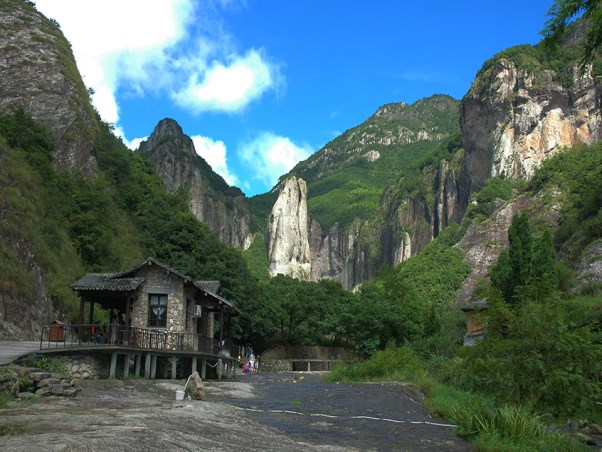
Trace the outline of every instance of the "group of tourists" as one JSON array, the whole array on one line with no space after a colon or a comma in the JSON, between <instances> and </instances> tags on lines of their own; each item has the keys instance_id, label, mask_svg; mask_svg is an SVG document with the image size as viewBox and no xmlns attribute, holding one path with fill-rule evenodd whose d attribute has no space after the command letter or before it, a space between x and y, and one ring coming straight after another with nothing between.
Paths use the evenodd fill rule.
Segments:
<instances>
[{"instance_id":1,"label":"group of tourists","mask_svg":"<svg viewBox=\"0 0 602 452\"><path fill-rule=\"evenodd\" d=\"M243 373L251 374L249 373L255 373L259 371L259 356L254 354L252 347L249 345L245 346L244 360L239 359L242 364L242 369Z\"/></svg>"}]
</instances>

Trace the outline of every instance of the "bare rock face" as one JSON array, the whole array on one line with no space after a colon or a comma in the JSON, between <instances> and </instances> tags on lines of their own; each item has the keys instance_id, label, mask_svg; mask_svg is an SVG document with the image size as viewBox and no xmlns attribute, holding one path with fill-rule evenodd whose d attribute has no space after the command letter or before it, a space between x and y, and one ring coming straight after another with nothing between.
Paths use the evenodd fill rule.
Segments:
<instances>
[{"instance_id":1,"label":"bare rock face","mask_svg":"<svg viewBox=\"0 0 602 452\"><path fill-rule=\"evenodd\" d=\"M77 69L70 45L66 40L56 23L43 16L30 3L23 1L7 0L0 2L0 94L0 113L5 114L17 105L47 128L55 140L56 147L53 157L54 166L62 170L77 169L88 175L92 174L97 165L92 145L98 126L97 120L89 101L88 94Z\"/></svg>"},{"instance_id":2,"label":"bare rock face","mask_svg":"<svg viewBox=\"0 0 602 452\"><path fill-rule=\"evenodd\" d=\"M308 279L311 271L311 256L309 244L309 228L306 197L307 189L305 180L291 177L279 185L280 194L272 209L267 228L267 236L269 272L272 277L281 274L301 279Z\"/></svg>"},{"instance_id":3,"label":"bare rock face","mask_svg":"<svg viewBox=\"0 0 602 452\"><path fill-rule=\"evenodd\" d=\"M471 268L471 272L462 285L456 300L456 304L462 304L469 301L479 279L487 275L491 267L497 260L501 252L508 247L508 237L507 232L512 222L513 216L521 211L530 204L531 200L527 198L523 198L501 208L492 216L491 221L482 222L472 222L463 238L457 245L464 253L464 258Z\"/></svg>"},{"instance_id":4,"label":"bare rock face","mask_svg":"<svg viewBox=\"0 0 602 452\"><path fill-rule=\"evenodd\" d=\"M242 248L250 243L249 213L246 199L241 191L226 184L196 152L191 138L184 134L179 124L172 119L163 119L158 124L148 140L141 143L138 151L149 159L169 190L174 192L181 188L186 189L190 196L190 210L198 219L206 224L223 243L233 247Z\"/></svg>"},{"instance_id":5,"label":"bare rock face","mask_svg":"<svg viewBox=\"0 0 602 452\"><path fill-rule=\"evenodd\" d=\"M360 225L356 223L351 226L348 231L343 231L338 223L334 225L327 231L323 232L320 224L316 220L311 220L311 226L309 232L309 238L311 261L311 271L310 280L315 281L323 279L330 279L340 282L343 287L350 288L354 286L355 277L354 266L354 251L360 231Z\"/></svg>"},{"instance_id":6,"label":"bare rock face","mask_svg":"<svg viewBox=\"0 0 602 452\"><path fill-rule=\"evenodd\" d=\"M461 125L466 155L466 166L470 176L471 192L480 189L487 178L503 175L510 177L525 176L530 177L537 166L546 158L562 148L595 141L602 137L600 104L602 95L600 84L593 79L589 70L582 77L577 67L573 69L573 78L570 89L554 80L554 71L546 70L536 76L526 71L519 70L514 63L506 59L501 59L474 82L461 104Z\"/></svg>"},{"instance_id":7,"label":"bare rock face","mask_svg":"<svg viewBox=\"0 0 602 452\"><path fill-rule=\"evenodd\" d=\"M380 208L372 221L363 222L357 221L345 230L337 224L324 231L318 222L308 217L306 197L307 190L305 180L294 177L289 178L280 185L280 194L273 208L266 233L270 275L282 274L314 281L329 279L337 281L345 288L350 289L367 280L373 279L381 267L397 265L423 250L450 222L460 222L468 203L467 178L463 167L454 168L447 162L442 162L432 176L432 183L436 186L434 203L430 203L421 196L399 199L392 195L385 194Z\"/></svg>"},{"instance_id":8,"label":"bare rock face","mask_svg":"<svg viewBox=\"0 0 602 452\"><path fill-rule=\"evenodd\" d=\"M42 331L42 325L47 325L54 319L61 318L61 314L55 310L48 293L49 289L46 274L40 266L37 261L33 245L25 239L20 239L11 243L11 247L19 263L25 268L29 269L29 273L35 293L33 297L27 297L21 294L6 290L0 292L0 340L38 340Z\"/></svg>"},{"instance_id":9,"label":"bare rock face","mask_svg":"<svg viewBox=\"0 0 602 452\"><path fill-rule=\"evenodd\" d=\"M576 277L578 282L575 291L577 292L587 288L588 286L594 288L602 285L602 241L595 241L584 250L577 264L577 268Z\"/></svg>"}]
</instances>

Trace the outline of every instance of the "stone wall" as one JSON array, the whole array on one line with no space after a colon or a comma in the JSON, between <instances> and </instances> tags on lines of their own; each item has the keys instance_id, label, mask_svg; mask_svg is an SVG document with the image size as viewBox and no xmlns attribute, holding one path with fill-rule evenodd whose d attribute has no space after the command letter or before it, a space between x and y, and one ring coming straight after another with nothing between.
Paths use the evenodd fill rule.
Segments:
<instances>
[{"instance_id":1,"label":"stone wall","mask_svg":"<svg viewBox=\"0 0 602 452\"><path fill-rule=\"evenodd\" d=\"M270 349L262 353L260 357L261 361L272 360L299 360L308 359L331 360L339 360L348 361L354 358L353 352L342 347L322 346L279 346Z\"/></svg>"},{"instance_id":2,"label":"stone wall","mask_svg":"<svg viewBox=\"0 0 602 452\"><path fill-rule=\"evenodd\" d=\"M69 357L68 361L65 364L65 372L73 378L84 380L88 380L102 378L108 378L110 367L110 355L84 355Z\"/></svg>"},{"instance_id":3,"label":"stone wall","mask_svg":"<svg viewBox=\"0 0 602 452\"><path fill-rule=\"evenodd\" d=\"M143 289L139 291L138 297L134 302L132 317L132 326L142 328L148 328L148 298L149 294L166 294L168 298L167 311L167 325L165 329L170 332L185 332L185 304L183 289L183 284L181 278L165 269L155 265L149 265L140 268L136 275L140 276L144 276L146 279Z\"/></svg>"},{"instance_id":4,"label":"stone wall","mask_svg":"<svg viewBox=\"0 0 602 452\"><path fill-rule=\"evenodd\" d=\"M292 371L292 364L291 360L281 359L265 359L260 361L260 371L267 372L279 372Z\"/></svg>"}]
</instances>

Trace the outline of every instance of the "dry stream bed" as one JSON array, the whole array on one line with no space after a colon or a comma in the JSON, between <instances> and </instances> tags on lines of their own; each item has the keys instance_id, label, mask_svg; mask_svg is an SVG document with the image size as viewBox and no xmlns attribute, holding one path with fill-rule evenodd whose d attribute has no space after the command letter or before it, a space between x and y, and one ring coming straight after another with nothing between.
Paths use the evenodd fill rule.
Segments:
<instances>
[{"instance_id":1,"label":"dry stream bed","mask_svg":"<svg viewBox=\"0 0 602 452\"><path fill-rule=\"evenodd\" d=\"M410 388L397 384L340 384L323 382L320 373L262 373L240 376L234 381L206 381L207 401L175 401L175 391L183 388L185 381L163 380L99 380L82 382L82 389L75 398L53 397L41 398L34 402L20 401L12 402L0 411L0 450L7 451L134 451L187 450L191 451L290 450L326 451L351 450L471 450L467 442L452 435L452 428L442 421L433 418L422 408Z\"/></svg>"}]
</instances>

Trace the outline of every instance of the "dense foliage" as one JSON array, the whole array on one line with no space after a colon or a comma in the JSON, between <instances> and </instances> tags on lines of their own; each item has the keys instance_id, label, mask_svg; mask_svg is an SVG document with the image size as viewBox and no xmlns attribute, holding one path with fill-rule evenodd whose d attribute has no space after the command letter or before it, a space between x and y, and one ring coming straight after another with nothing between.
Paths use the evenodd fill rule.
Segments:
<instances>
[{"instance_id":1,"label":"dense foliage","mask_svg":"<svg viewBox=\"0 0 602 452\"><path fill-rule=\"evenodd\" d=\"M18 109L12 113L0 117L0 133L4 140L3 172L2 204L10 217L21 215L21 219L2 223L2 267L7 269L4 285L33 299L28 273L22 268L6 243L22 238L31 242L51 278L51 297L56 306L75 318L76 299L68 286L86 271L117 271L136 264L145 257L151 256L196 279L216 279L222 282L224 296L239 303L256 296L256 280L249 272L240 252L222 244L208 228L197 220L189 210L187 200L182 193L170 194L144 158L128 150L112 133L109 127L104 127L95 140L95 151L99 164L99 174L92 179L76 173L65 173L55 170L51 163L53 144L46 131ZM13 230L11 225L20 224L19 230Z\"/></svg>"},{"instance_id":2,"label":"dense foliage","mask_svg":"<svg viewBox=\"0 0 602 452\"><path fill-rule=\"evenodd\" d=\"M485 62L477 74L477 80L482 79L487 72L498 62L503 58L507 59L515 63L518 69L526 71L534 76L533 87L543 84L546 71L553 71L555 81L560 82L564 87L571 88L574 80L573 68L584 63L584 52L580 41L573 39L564 39L558 47L549 45L545 41L535 45L520 45L503 50ZM593 69L592 74L595 77L602 75L602 58L596 49L588 57ZM562 37L577 35L584 25L581 21L570 25ZM598 27L602 23L598 18Z\"/></svg>"},{"instance_id":3,"label":"dense foliage","mask_svg":"<svg viewBox=\"0 0 602 452\"><path fill-rule=\"evenodd\" d=\"M602 187L600 183L602 179L602 142L597 142L589 146L581 146L566 150L544 161L529 183L529 191L536 192L558 190L564 194L561 201L562 207L559 227L554 234L554 242L557 248L569 253L572 259L577 258L586 245L602 237Z\"/></svg>"},{"instance_id":4,"label":"dense foliage","mask_svg":"<svg viewBox=\"0 0 602 452\"><path fill-rule=\"evenodd\" d=\"M550 9L548 15L549 18L542 33L545 39L544 43L549 46L553 46L565 37L568 25L570 20L580 16L590 23L590 27L580 45L582 47L581 54L581 65L582 69L594 59L596 51L602 43L602 5L599 1L591 0L556 0Z\"/></svg>"}]
</instances>

